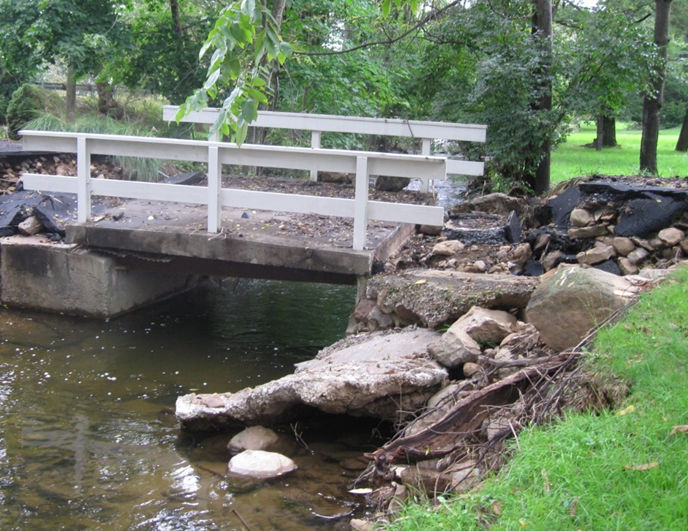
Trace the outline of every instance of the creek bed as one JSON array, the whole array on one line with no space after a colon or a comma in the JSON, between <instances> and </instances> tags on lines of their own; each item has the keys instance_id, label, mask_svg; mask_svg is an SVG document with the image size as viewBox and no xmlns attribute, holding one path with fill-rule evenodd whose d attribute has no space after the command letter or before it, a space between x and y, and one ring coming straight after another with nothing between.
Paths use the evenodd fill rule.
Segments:
<instances>
[{"instance_id":1,"label":"creek bed","mask_svg":"<svg viewBox=\"0 0 688 531\"><path fill-rule=\"evenodd\" d=\"M231 434L205 436L180 433L173 411L176 396L190 392L226 392L257 385L291 372L295 362L311 358L318 350L342 337L356 296L354 287L226 279L221 286L203 289L107 322L4 310L0 312L0 483L0 527L23 529L65 528L150 529L242 529L241 518L253 529L304 529L344 525L344 514L365 512L361 499L347 494L349 484L361 471L360 453L381 444L375 424L327 419L281 427L285 449L301 468L292 475L266 483L240 483L223 475L229 455L226 446Z\"/></svg>"}]
</instances>

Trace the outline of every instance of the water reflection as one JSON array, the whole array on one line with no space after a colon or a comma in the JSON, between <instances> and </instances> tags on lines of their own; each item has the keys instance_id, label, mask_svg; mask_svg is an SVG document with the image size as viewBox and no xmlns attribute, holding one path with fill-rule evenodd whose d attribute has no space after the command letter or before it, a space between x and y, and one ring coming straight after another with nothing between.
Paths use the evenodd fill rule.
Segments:
<instances>
[{"instance_id":1,"label":"water reflection","mask_svg":"<svg viewBox=\"0 0 688 531\"><path fill-rule=\"evenodd\" d=\"M225 477L228 435L206 438L180 435L172 410L177 395L195 390L214 391L237 390L291 372L293 363L311 357L318 349L342 336L354 301L354 288L269 282L241 281L202 291L108 322L3 311L0 317L0 526L4 529L51 528L181 529L241 529L240 515L255 529L299 529L333 525L328 518L348 512L357 503L346 495L347 484L356 474L341 468L340 462L360 454L362 438L353 433L332 442L313 434L308 448L297 445L287 427L282 434L301 470L289 478L259 486L234 484Z\"/></svg>"}]
</instances>

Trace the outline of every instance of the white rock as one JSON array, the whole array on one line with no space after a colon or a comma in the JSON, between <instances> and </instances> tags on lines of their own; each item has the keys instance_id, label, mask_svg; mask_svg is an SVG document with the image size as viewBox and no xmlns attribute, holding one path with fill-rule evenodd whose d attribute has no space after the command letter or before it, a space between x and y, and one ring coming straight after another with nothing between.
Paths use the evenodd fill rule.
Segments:
<instances>
[{"instance_id":1,"label":"white rock","mask_svg":"<svg viewBox=\"0 0 688 531\"><path fill-rule=\"evenodd\" d=\"M43 228L41 223L36 216L30 216L20 223L17 227L18 231L23 235L27 236L31 236L36 234L40 232Z\"/></svg>"},{"instance_id":2,"label":"white rock","mask_svg":"<svg viewBox=\"0 0 688 531\"><path fill-rule=\"evenodd\" d=\"M449 240L438 243L434 246L431 252L432 256L453 256L457 254L465 248L465 245L461 241L455 240Z\"/></svg>"},{"instance_id":3,"label":"white rock","mask_svg":"<svg viewBox=\"0 0 688 531\"><path fill-rule=\"evenodd\" d=\"M228 468L228 473L258 479L267 479L280 476L292 472L298 468L296 464L290 458L278 453L259 450L246 450L236 455L229 461Z\"/></svg>"},{"instance_id":4,"label":"white rock","mask_svg":"<svg viewBox=\"0 0 688 531\"><path fill-rule=\"evenodd\" d=\"M685 233L681 230L674 227L670 227L662 230L658 233L658 238L667 245L672 246L679 244L685 237Z\"/></svg>"},{"instance_id":5,"label":"white rock","mask_svg":"<svg viewBox=\"0 0 688 531\"><path fill-rule=\"evenodd\" d=\"M510 254L510 260L522 267L532 256L532 250L529 244L524 242L516 246Z\"/></svg>"},{"instance_id":6,"label":"white rock","mask_svg":"<svg viewBox=\"0 0 688 531\"><path fill-rule=\"evenodd\" d=\"M634 265L638 265L649 256L649 252L643 247L640 247L629 253L627 257L630 263Z\"/></svg>"},{"instance_id":7,"label":"white rock","mask_svg":"<svg viewBox=\"0 0 688 531\"><path fill-rule=\"evenodd\" d=\"M575 227L584 227L593 224L595 220L593 215L585 209L580 208L576 208L571 211L570 218L571 225Z\"/></svg>"},{"instance_id":8,"label":"white rock","mask_svg":"<svg viewBox=\"0 0 688 531\"><path fill-rule=\"evenodd\" d=\"M617 236L618 237L613 238L613 242L612 244L619 255L623 256L627 256L635 249L635 245L630 238Z\"/></svg>"},{"instance_id":9,"label":"white rock","mask_svg":"<svg viewBox=\"0 0 688 531\"><path fill-rule=\"evenodd\" d=\"M461 326L471 338L478 342L487 342L497 345L508 335L514 331L517 324L517 319L511 314L507 312L499 310L491 310L476 306L474 306L463 316L455 322L455 325Z\"/></svg>"},{"instance_id":10,"label":"white rock","mask_svg":"<svg viewBox=\"0 0 688 531\"><path fill-rule=\"evenodd\" d=\"M428 346L428 350L432 358L445 367L452 368L459 366L469 361L476 361L481 352L480 345L466 333L460 325L457 327L455 322L440 339L432 343Z\"/></svg>"},{"instance_id":11,"label":"white rock","mask_svg":"<svg viewBox=\"0 0 688 531\"><path fill-rule=\"evenodd\" d=\"M234 452L240 452L246 450L265 450L275 445L279 439L278 435L271 429L260 426L251 426L232 437L228 444L228 449Z\"/></svg>"},{"instance_id":12,"label":"white rock","mask_svg":"<svg viewBox=\"0 0 688 531\"><path fill-rule=\"evenodd\" d=\"M620 269L623 275L634 275L638 273L638 267L631 262L628 258L624 257L619 257L618 264Z\"/></svg>"},{"instance_id":13,"label":"white rock","mask_svg":"<svg viewBox=\"0 0 688 531\"><path fill-rule=\"evenodd\" d=\"M597 264L605 261L615 256L615 251L613 246L601 244L590 249L584 252L578 253L576 257L579 263L589 265Z\"/></svg>"}]
</instances>

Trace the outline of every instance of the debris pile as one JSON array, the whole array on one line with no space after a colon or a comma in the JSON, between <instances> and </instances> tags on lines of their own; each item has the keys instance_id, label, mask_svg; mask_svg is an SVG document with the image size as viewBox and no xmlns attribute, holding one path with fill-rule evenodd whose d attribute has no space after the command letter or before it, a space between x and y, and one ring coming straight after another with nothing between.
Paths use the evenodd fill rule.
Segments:
<instances>
[{"instance_id":1,"label":"debris pile","mask_svg":"<svg viewBox=\"0 0 688 531\"><path fill-rule=\"evenodd\" d=\"M567 183L545 200L512 198L503 194L492 194L459 204L449 212L449 218L440 236L420 232L397 255L384 264L384 272L391 273L421 267L477 273L507 273L536 277L564 263L587 265L619 275L633 275L645 267L665 268L688 255L688 183L683 179L640 181L608 178L590 181L581 180Z\"/></svg>"}]
</instances>

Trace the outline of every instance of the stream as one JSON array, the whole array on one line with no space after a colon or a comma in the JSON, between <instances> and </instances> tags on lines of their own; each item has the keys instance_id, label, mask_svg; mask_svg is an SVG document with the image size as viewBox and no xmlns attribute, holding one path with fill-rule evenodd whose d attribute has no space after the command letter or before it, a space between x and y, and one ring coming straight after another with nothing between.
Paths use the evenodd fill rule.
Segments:
<instances>
[{"instance_id":1,"label":"stream","mask_svg":"<svg viewBox=\"0 0 688 531\"><path fill-rule=\"evenodd\" d=\"M224 474L230 454L225 448L232 434L204 435L181 433L173 413L176 396L190 392L224 392L254 386L291 372L295 362L311 358L318 350L342 337L355 300L355 287L229 279L216 286L200 289L110 321L79 319L54 315L0 310L0 529L246 529L290 529L343 528L349 516L365 514L362 498L349 494L347 489L365 465L360 454L384 442L375 423L327 418L279 427L284 452L295 460L300 469L286 477L263 483L232 481Z\"/></svg>"}]
</instances>

